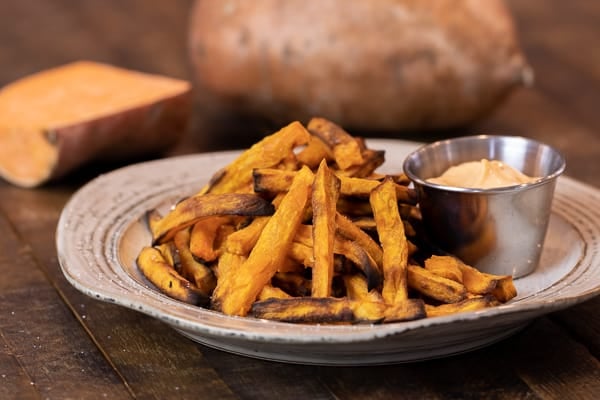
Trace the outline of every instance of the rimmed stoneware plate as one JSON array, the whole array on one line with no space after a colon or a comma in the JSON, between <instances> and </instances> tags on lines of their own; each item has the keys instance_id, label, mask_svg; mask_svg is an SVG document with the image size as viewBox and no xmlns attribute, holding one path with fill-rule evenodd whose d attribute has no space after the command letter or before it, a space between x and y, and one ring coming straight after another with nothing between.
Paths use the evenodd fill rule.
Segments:
<instances>
[{"instance_id":1,"label":"rimmed stoneware plate","mask_svg":"<svg viewBox=\"0 0 600 400\"><path fill-rule=\"evenodd\" d=\"M564 176L558 180L549 229L540 264L535 272L516 281L519 296L505 305L481 311L409 322L378 325L329 326L287 324L248 318L231 317L174 300L160 293L141 276L134 261L141 247L150 243L150 236L143 221L143 215L149 209L169 206L179 199L195 192L206 183L214 171L234 159L238 152L221 152L178 157L132 165L98 177L75 193L62 212L57 229L57 249L61 268L68 281L80 291L94 298L134 309L163 321L194 341L223 350L248 356L285 362L330 365L362 365L407 362L451 355L485 346L512 335L538 316L574 305L600 293L600 209L589 205L600 204L600 191ZM401 172L403 159L419 144L394 140L373 139L368 141L369 148L386 150L386 160L381 172Z\"/></svg>"}]
</instances>

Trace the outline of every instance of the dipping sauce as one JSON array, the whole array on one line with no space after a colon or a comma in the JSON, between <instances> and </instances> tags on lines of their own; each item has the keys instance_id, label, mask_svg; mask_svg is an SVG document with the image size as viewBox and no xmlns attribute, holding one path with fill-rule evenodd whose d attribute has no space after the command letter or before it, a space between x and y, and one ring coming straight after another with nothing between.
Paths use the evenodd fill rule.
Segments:
<instances>
[{"instance_id":1,"label":"dipping sauce","mask_svg":"<svg viewBox=\"0 0 600 400\"><path fill-rule=\"evenodd\" d=\"M463 163L449 168L439 177L427 179L427 181L433 183L448 186L481 189L486 189L510 186L534 182L538 180L538 177L531 177L526 175L512 167L496 160L481 159L480 161L472 161Z\"/></svg>"}]
</instances>

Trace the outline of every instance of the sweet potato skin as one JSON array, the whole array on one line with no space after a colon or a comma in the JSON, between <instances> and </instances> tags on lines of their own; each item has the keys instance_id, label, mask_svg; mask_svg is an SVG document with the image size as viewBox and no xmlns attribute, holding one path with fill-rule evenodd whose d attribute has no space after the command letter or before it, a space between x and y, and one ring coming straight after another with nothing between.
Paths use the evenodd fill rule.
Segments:
<instances>
[{"instance_id":1,"label":"sweet potato skin","mask_svg":"<svg viewBox=\"0 0 600 400\"><path fill-rule=\"evenodd\" d=\"M225 5L217 0L195 0L189 31L190 55L199 95L223 110L265 118L280 124L288 120L306 121L310 116L321 115L351 130L372 131L424 130L465 125L483 116L500 103L513 88L530 79L531 72L519 47L511 15L502 0L477 1L427 0L329 0L309 2L302 0L232 0Z\"/></svg>"},{"instance_id":2,"label":"sweet potato skin","mask_svg":"<svg viewBox=\"0 0 600 400\"><path fill-rule=\"evenodd\" d=\"M57 147L58 158L54 168L47 177L48 180L62 177L77 167L94 160L115 161L131 159L148 156L163 152L176 143L186 128L190 103L190 91L160 101L156 103L143 105L130 109L121 111L113 115L64 127L46 130L45 135L53 141ZM145 123L151 119L155 119L155 123Z\"/></svg>"},{"instance_id":3,"label":"sweet potato skin","mask_svg":"<svg viewBox=\"0 0 600 400\"><path fill-rule=\"evenodd\" d=\"M187 128L192 103L191 86L188 82L153 75L140 73L93 62L81 61L44 71L8 85L0 91L0 176L13 184L24 187L37 187L51 180L64 176L78 167L93 161L124 161L163 152L178 141ZM119 90L139 92L111 106L111 97L107 90L95 100L93 93L95 75L100 73L98 88L105 84L101 79L119 79ZM143 84L158 81L156 92L149 89L149 95L143 94ZM69 97L69 89L60 88L62 83L73 88L75 94ZM54 113L57 107L65 110L76 109L71 113ZM68 95L62 96L61 89ZM83 92L82 98L76 95ZM83 85L89 86L80 90Z\"/></svg>"}]
</instances>

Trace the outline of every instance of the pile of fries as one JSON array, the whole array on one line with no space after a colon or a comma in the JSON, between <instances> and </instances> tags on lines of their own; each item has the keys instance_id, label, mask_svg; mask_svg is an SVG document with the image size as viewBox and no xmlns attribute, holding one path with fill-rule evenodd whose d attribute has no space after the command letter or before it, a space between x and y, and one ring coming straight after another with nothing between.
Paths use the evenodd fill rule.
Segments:
<instances>
[{"instance_id":1,"label":"pile of fries","mask_svg":"<svg viewBox=\"0 0 600 400\"><path fill-rule=\"evenodd\" d=\"M421 232L417 199L405 175L382 175L375 171L384 161L384 152L369 149L361 138L354 137L332 122L321 118L314 118L305 126L296 121L255 144L214 176L200 192L181 201L162 217L156 210L148 211L147 219L153 243L141 250L136 262L143 275L164 293L174 298L232 315L300 323L380 323L412 320L480 309L504 303L517 295L511 276L498 276L482 273L453 256L434 254Z\"/></svg>"}]
</instances>

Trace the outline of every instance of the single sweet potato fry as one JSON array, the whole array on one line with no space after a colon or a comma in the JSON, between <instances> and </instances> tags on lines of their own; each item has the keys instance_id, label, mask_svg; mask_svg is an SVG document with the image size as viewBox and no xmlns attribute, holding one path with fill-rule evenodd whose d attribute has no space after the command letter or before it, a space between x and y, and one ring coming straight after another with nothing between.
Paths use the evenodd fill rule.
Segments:
<instances>
[{"instance_id":1,"label":"single sweet potato fry","mask_svg":"<svg viewBox=\"0 0 600 400\"><path fill-rule=\"evenodd\" d=\"M296 171L268 168L253 169L254 191L258 193L278 193L288 191ZM352 177L342 175L338 177L340 180L340 195L364 198L368 198L372 190L380 184L380 181L373 179ZM400 202L412 205L416 203L417 198L414 190L406 186L394 183L397 199Z\"/></svg>"},{"instance_id":2,"label":"single sweet potato fry","mask_svg":"<svg viewBox=\"0 0 600 400\"><path fill-rule=\"evenodd\" d=\"M189 248L192 254L197 258L206 262L214 261L217 257L218 253L216 249L217 245L219 231L221 227L230 221L230 216L215 216L205 218L200 221L193 224L190 235L189 244Z\"/></svg>"},{"instance_id":3,"label":"single sweet potato fry","mask_svg":"<svg viewBox=\"0 0 600 400\"><path fill-rule=\"evenodd\" d=\"M292 122L275 133L265 137L245 151L235 160L220 171L215 174L207 186L202 189L200 193L210 193L253 192L252 179L253 181L252 172L255 168L272 168L279 164L291 154L296 147L306 144L310 138L310 134L300 122Z\"/></svg>"},{"instance_id":4,"label":"single sweet potato fry","mask_svg":"<svg viewBox=\"0 0 600 400\"><path fill-rule=\"evenodd\" d=\"M364 178L372 175L375 170L384 163L385 159L385 151L382 150L378 151L379 150L365 149L362 154L365 161L364 163L352 166L346 169L340 171L337 173L341 176Z\"/></svg>"},{"instance_id":5,"label":"single sweet potato fry","mask_svg":"<svg viewBox=\"0 0 600 400\"><path fill-rule=\"evenodd\" d=\"M422 267L413 265L408 265L408 286L433 299L446 303L456 303L467 298L467 290L464 285L449 279L436 275Z\"/></svg>"},{"instance_id":6,"label":"single sweet potato fry","mask_svg":"<svg viewBox=\"0 0 600 400\"><path fill-rule=\"evenodd\" d=\"M247 256L250 252L268 221L269 217L264 216L262 217L257 217L248 225L230 234L225 241L224 245L226 250L228 252L240 255Z\"/></svg>"},{"instance_id":7,"label":"single sweet potato fry","mask_svg":"<svg viewBox=\"0 0 600 400\"><path fill-rule=\"evenodd\" d=\"M319 297L294 297L285 299L278 299L272 298L267 300L255 302L252 306L251 313L254 317L279 321L309 323L338 323L361 322L376 322L381 321L386 307L384 303L353 300L347 298Z\"/></svg>"},{"instance_id":8,"label":"single sweet potato fry","mask_svg":"<svg viewBox=\"0 0 600 400\"><path fill-rule=\"evenodd\" d=\"M385 317L384 322L393 322L410 321L425 318L426 316L425 303L420 299L409 298L403 300L397 301L393 304L388 306L385 312Z\"/></svg>"},{"instance_id":9,"label":"single sweet potato fry","mask_svg":"<svg viewBox=\"0 0 600 400\"><path fill-rule=\"evenodd\" d=\"M312 197L311 201L313 213L313 241L314 263L312 271L312 297L329 297L331 294L331 286L334 270L334 247L336 227L336 205L339 195L340 181L327 166L326 162L324 159L316 172L312 188Z\"/></svg>"},{"instance_id":10,"label":"single sweet potato fry","mask_svg":"<svg viewBox=\"0 0 600 400\"><path fill-rule=\"evenodd\" d=\"M329 162L329 161L333 161L333 154L331 149L320 139L312 134L308 143L305 148L300 151L297 155L297 160L300 164L309 166L313 170L317 168L320 162L324 159Z\"/></svg>"},{"instance_id":11,"label":"single sweet potato fry","mask_svg":"<svg viewBox=\"0 0 600 400\"><path fill-rule=\"evenodd\" d=\"M176 272L172 265L167 262L159 250L153 247L144 247L139 254L136 260L138 267L145 277L164 293L173 298L179 300L192 304L199 304L207 301L208 298L202 293L189 281Z\"/></svg>"},{"instance_id":12,"label":"single sweet potato fry","mask_svg":"<svg viewBox=\"0 0 600 400\"><path fill-rule=\"evenodd\" d=\"M462 281L469 292L476 294L482 295L491 293L497 287L499 277L494 275L484 273L469 265L468 265L457 259L457 262L462 274L463 279Z\"/></svg>"},{"instance_id":13,"label":"single sweet potato fry","mask_svg":"<svg viewBox=\"0 0 600 400\"><path fill-rule=\"evenodd\" d=\"M364 197L368 198L372 190L376 188L381 183L378 181L373 179L350 177L340 177L341 181L341 187L340 192L345 195L352 196ZM413 189L407 187L393 182L393 185L396 192L397 201L412 204L416 204L417 196Z\"/></svg>"},{"instance_id":14,"label":"single sweet potato fry","mask_svg":"<svg viewBox=\"0 0 600 400\"><path fill-rule=\"evenodd\" d=\"M161 243L171 239L177 230L193 225L201 219L208 217L230 215L257 216L263 216L273 214L273 208L272 204L258 196L253 194L230 193L228 194L200 194L192 196L178 203L173 210L159 221L155 223L155 228L153 240L155 244Z\"/></svg>"},{"instance_id":15,"label":"single sweet potato fry","mask_svg":"<svg viewBox=\"0 0 600 400\"><path fill-rule=\"evenodd\" d=\"M504 303L512 299L517 296L517 291L514 285L513 278L509 275L499 277L496 287L491 293L498 301Z\"/></svg>"},{"instance_id":16,"label":"single sweet potato fry","mask_svg":"<svg viewBox=\"0 0 600 400\"><path fill-rule=\"evenodd\" d=\"M288 294L280 288L267 284L263 288L259 294L258 301L265 300L273 298L279 299L286 298L291 298L292 296Z\"/></svg>"},{"instance_id":17,"label":"single sweet potato fry","mask_svg":"<svg viewBox=\"0 0 600 400\"><path fill-rule=\"evenodd\" d=\"M403 224L398 209L394 183L391 179L386 179L371 192L370 200L379 238L383 251L383 261L382 261L384 280L382 292L383 297L387 304L391 305L408 299L407 274L408 247Z\"/></svg>"},{"instance_id":18,"label":"single sweet potato fry","mask_svg":"<svg viewBox=\"0 0 600 400\"><path fill-rule=\"evenodd\" d=\"M345 274L343 277L344 284L346 289L346 294L348 298L355 300L359 300L373 302L383 302L383 298L379 291L373 289L369 290L367 280L365 276L361 274Z\"/></svg>"},{"instance_id":19,"label":"single sweet potato fry","mask_svg":"<svg viewBox=\"0 0 600 400\"><path fill-rule=\"evenodd\" d=\"M221 279L223 276L227 276L231 274L235 274L235 271L237 271L241 265L247 258L247 256L232 253L225 251L220 256L217 263L216 267L212 268L217 279Z\"/></svg>"},{"instance_id":20,"label":"single sweet potato fry","mask_svg":"<svg viewBox=\"0 0 600 400\"><path fill-rule=\"evenodd\" d=\"M468 298L456 303L443 304L435 306L431 305L427 305L425 306L427 317L442 316L462 312L475 311L493 306L497 304L497 300L491 295L487 295L485 296L479 296Z\"/></svg>"},{"instance_id":21,"label":"single sweet potato fry","mask_svg":"<svg viewBox=\"0 0 600 400\"><path fill-rule=\"evenodd\" d=\"M460 261L454 257L450 256L441 256L433 255L424 261L424 266L425 268L435 274L452 280L456 282L463 283L463 274L459 266Z\"/></svg>"},{"instance_id":22,"label":"single sweet potato fry","mask_svg":"<svg viewBox=\"0 0 600 400\"><path fill-rule=\"evenodd\" d=\"M307 125L309 132L316 136L328 145L332 150L334 158L339 168L343 170L356 165L361 165L364 161L362 156L361 145L356 139L336 124L324 118L312 118Z\"/></svg>"}]
</instances>

